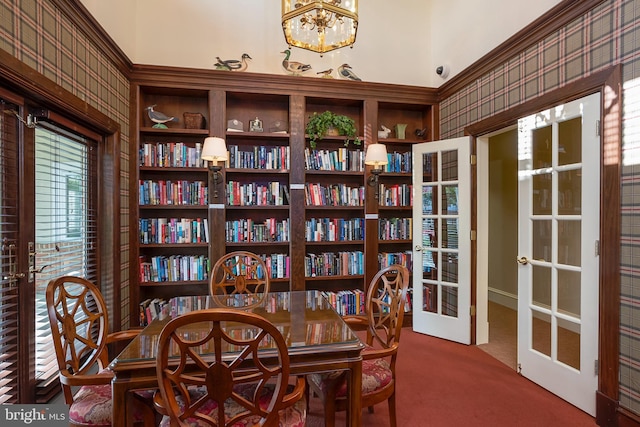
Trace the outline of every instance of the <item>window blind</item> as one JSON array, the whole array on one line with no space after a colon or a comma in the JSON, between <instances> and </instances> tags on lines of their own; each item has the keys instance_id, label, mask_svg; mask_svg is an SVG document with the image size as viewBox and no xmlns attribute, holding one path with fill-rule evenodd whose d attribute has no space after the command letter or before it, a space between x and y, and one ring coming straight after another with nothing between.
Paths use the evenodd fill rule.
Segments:
<instances>
[{"instance_id":1,"label":"window blind","mask_svg":"<svg viewBox=\"0 0 640 427\"><path fill-rule=\"evenodd\" d=\"M97 256L96 173L96 142L47 123L40 122L35 131L35 160L36 240L35 244L36 258L36 269L42 272L36 274L36 373L39 401L47 401L52 385L57 387L58 368L52 344L45 299L46 287L50 279L64 275L83 277L95 283L97 278Z\"/></svg>"}]
</instances>

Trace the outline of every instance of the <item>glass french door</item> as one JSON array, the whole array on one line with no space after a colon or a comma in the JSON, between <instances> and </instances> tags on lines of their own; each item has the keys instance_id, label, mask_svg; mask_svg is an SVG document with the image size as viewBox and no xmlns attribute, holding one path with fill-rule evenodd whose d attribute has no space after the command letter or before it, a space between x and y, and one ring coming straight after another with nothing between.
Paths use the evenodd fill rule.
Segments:
<instances>
[{"instance_id":1,"label":"glass french door","mask_svg":"<svg viewBox=\"0 0 640 427\"><path fill-rule=\"evenodd\" d=\"M21 394L27 383L20 374L20 360L19 355L24 353L24 344L19 333L21 324L20 319L20 311L21 303L19 289L26 280L22 272L19 256L19 240L18 207L20 182L18 178L19 162L18 144L19 122L13 111L18 112L19 106L4 99L4 94L0 91L0 267L1 271L0 280L0 404L18 403L21 399Z\"/></svg>"},{"instance_id":2,"label":"glass french door","mask_svg":"<svg viewBox=\"0 0 640 427\"><path fill-rule=\"evenodd\" d=\"M470 141L468 137L413 145L413 187L414 191L413 210L413 239L414 251L413 294L414 298L413 315L413 329L418 332L470 345L471 335L470 306L471 302L470 249Z\"/></svg>"},{"instance_id":3,"label":"glass french door","mask_svg":"<svg viewBox=\"0 0 640 427\"><path fill-rule=\"evenodd\" d=\"M41 121L25 114L22 99L0 88L0 270L0 403L45 403L61 391L57 381L58 367L53 349L45 301L46 285L51 278L63 275L76 275L95 281L97 277L97 159L97 143L95 138L86 137L49 122Z\"/></svg>"},{"instance_id":4,"label":"glass french door","mask_svg":"<svg viewBox=\"0 0 640 427\"><path fill-rule=\"evenodd\" d=\"M518 367L521 374L590 414L595 416L598 354L598 265L600 162L598 123L600 116L600 94L594 94L579 100L555 107L521 119L518 124L518 259Z\"/></svg>"}]
</instances>

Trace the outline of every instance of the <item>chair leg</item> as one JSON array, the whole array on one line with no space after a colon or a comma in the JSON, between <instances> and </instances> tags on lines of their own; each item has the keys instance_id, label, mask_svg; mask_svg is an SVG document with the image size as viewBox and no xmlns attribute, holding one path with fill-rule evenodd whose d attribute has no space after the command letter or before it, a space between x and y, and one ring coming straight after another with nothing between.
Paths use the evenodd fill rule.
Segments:
<instances>
[{"instance_id":1,"label":"chair leg","mask_svg":"<svg viewBox=\"0 0 640 427\"><path fill-rule=\"evenodd\" d=\"M389 397L388 401L388 405L390 421L390 427L396 427L396 415L395 394L395 390L392 395Z\"/></svg>"}]
</instances>

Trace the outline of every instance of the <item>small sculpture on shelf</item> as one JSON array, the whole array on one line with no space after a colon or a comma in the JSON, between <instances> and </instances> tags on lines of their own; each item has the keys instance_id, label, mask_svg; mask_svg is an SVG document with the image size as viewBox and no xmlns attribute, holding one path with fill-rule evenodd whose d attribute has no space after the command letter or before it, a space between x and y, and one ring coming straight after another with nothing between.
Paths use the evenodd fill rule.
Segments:
<instances>
[{"instance_id":1,"label":"small sculpture on shelf","mask_svg":"<svg viewBox=\"0 0 640 427\"><path fill-rule=\"evenodd\" d=\"M179 120L178 118L173 116L169 116L159 111L154 110L154 108L157 105L155 104L145 108L151 121L155 123L152 127L159 129L166 129L168 128L165 123L172 122L178 122Z\"/></svg>"},{"instance_id":2,"label":"small sculpture on shelf","mask_svg":"<svg viewBox=\"0 0 640 427\"><path fill-rule=\"evenodd\" d=\"M232 59L230 60L223 60L219 57L216 57L217 62L218 63L214 64L217 70L238 71L245 71L248 67L247 59L252 59L248 54L244 53L239 60Z\"/></svg>"},{"instance_id":3,"label":"small sculpture on shelf","mask_svg":"<svg viewBox=\"0 0 640 427\"><path fill-rule=\"evenodd\" d=\"M257 117L256 116L255 120L251 120L250 123L250 132L263 132L263 122Z\"/></svg>"},{"instance_id":4,"label":"small sculpture on shelf","mask_svg":"<svg viewBox=\"0 0 640 427\"><path fill-rule=\"evenodd\" d=\"M311 69L311 65L295 61L290 60L291 51L288 49L284 50L286 51L280 52L285 54L285 57L282 63L283 68L294 75L298 75Z\"/></svg>"},{"instance_id":5,"label":"small sculpture on shelf","mask_svg":"<svg viewBox=\"0 0 640 427\"><path fill-rule=\"evenodd\" d=\"M391 129L387 128L385 125L381 125L381 130L378 131L378 138L380 139L384 139L388 138L391 132Z\"/></svg>"},{"instance_id":6,"label":"small sculpture on shelf","mask_svg":"<svg viewBox=\"0 0 640 427\"><path fill-rule=\"evenodd\" d=\"M353 71L351 66L350 65L345 63L340 66L338 70L339 74L342 78L357 81L361 81L361 77L360 79Z\"/></svg>"},{"instance_id":7,"label":"small sculpture on shelf","mask_svg":"<svg viewBox=\"0 0 640 427\"><path fill-rule=\"evenodd\" d=\"M333 71L333 68L329 68L329 69L315 73L321 76L323 78L333 78L333 76L331 75Z\"/></svg>"},{"instance_id":8,"label":"small sculpture on shelf","mask_svg":"<svg viewBox=\"0 0 640 427\"><path fill-rule=\"evenodd\" d=\"M427 128L426 127L422 129L416 129L415 132L416 137L420 138L424 138L426 136L427 132Z\"/></svg>"}]
</instances>

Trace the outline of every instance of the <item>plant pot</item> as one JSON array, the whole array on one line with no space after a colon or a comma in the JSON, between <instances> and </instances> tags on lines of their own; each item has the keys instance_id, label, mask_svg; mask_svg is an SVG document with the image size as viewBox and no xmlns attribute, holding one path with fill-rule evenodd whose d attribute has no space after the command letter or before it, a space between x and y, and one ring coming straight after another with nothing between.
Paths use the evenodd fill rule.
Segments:
<instances>
[{"instance_id":1,"label":"plant pot","mask_svg":"<svg viewBox=\"0 0 640 427\"><path fill-rule=\"evenodd\" d=\"M340 136L340 132L337 128L333 127L329 127L326 132L326 136Z\"/></svg>"}]
</instances>

